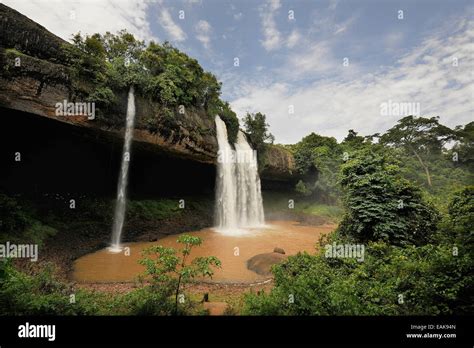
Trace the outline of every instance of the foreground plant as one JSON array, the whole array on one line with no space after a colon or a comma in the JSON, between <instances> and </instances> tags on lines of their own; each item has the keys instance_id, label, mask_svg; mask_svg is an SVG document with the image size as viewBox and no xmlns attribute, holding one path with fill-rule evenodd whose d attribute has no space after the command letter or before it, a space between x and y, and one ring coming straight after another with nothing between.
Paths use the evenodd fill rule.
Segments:
<instances>
[{"instance_id":1,"label":"foreground plant","mask_svg":"<svg viewBox=\"0 0 474 348\"><path fill-rule=\"evenodd\" d=\"M174 314L178 314L178 305L181 293L180 294L181 287L199 277L211 277L214 273L212 267L221 267L221 261L217 258L213 256L203 257L198 257L187 263L192 248L202 244L202 239L198 237L189 235L182 235L176 241L184 246L178 250L172 248L159 245L148 248L143 253L145 257L138 262L146 267L145 274L151 277L152 284L151 286L169 297L174 295Z\"/></svg>"}]
</instances>

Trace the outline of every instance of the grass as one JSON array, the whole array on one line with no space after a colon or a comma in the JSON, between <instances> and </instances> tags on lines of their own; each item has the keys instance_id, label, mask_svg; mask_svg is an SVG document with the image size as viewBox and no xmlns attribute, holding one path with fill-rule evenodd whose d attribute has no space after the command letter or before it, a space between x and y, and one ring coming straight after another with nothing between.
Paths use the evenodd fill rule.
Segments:
<instances>
[{"instance_id":1,"label":"grass","mask_svg":"<svg viewBox=\"0 0 474 348\"><path fill-rule=\"evenodd\" d=\"M135 218L149 220L160 220L177 215L182 213L182 209L179 207L179 200L165 199L160 199L158 200L134 200L128 201L127 210L127 216L130 218Z\"/></svg>"},{"instance_id":2,"label":"grass","mask_svg":"<svg viewBox=\"0 0 474 348\"><path fill-rule=\"evenodd\" d=\"M20 56L25 56L27 55L13 48L7 48L6 50L5 48L5 52L8 54L11 54L17 56L22 55Z\"/></svg>"},{"instance_id":3,"label":"grass","mask_svg":"<svg viewBox=\"0 0 474 348\"><path fill-rule=\"evenodd\" d=\"M299 210L307 214L326 217L330 218L334 220L340 220L343 213L343 209L340 206L322 204L318 203L307 202L303 202Z\"/></svg>"},{"instance_id":4,"label":"grass","mask_svg":"<svg viewBox=\"0 0 474 348\"><path fill-rule=\"evenodd\" d=\"M289 204L292 199L294 203L294 208L290 210L297 213L302 213L310 215L325 217L334 222L340 221L343 213L342 207L335 205L330 205L318 202L311 198L300 196L295 193L267 192L264 192L263 196L265 212L270 213L288 212L290 209Z\"/></svg>"}]
</instances>

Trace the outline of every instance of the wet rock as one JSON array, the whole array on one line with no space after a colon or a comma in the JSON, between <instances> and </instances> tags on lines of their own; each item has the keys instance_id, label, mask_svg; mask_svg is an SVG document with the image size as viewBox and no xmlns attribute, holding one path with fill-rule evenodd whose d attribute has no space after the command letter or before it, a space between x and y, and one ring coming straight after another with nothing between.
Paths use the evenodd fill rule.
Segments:
<instances>
[{"instance_id":1,"label":"wet rock","mask_svg":"<svg viewBox=\"0 0 474 348\"><path fill-rule=\"evenodd\" d=\"M268 183L266 184L277 187L278 187L277 182L288 182L295 183L300 177L296 170L295 160L291 152L278 146L271 145L266 148L265 157L265 163L266 163L260 177L272 182L274 184Z\"/></svg>"},{"instance_id":2,"label":"wet rock","mask_svg":"<svg viewBox=\"0 0 474 348\"><path fill-rule=\"evenodd\" d=\"M275 253L285 254L285 253L284 249L277 247L275 247L273 251Z\"/></svg>"},{"instance_id":3,"label":"wet rock","mask_svg":"<svg viewBox=\"0 0 474 348\"><path fill-rule=\"evenodd\" d=\"M107 248L109 245L110 244L104 241L98 243L98 248L101 249Z\"/></svg>"},{"instance_id":4,"label":"wet rock","mask_svg":"<svg viewBox=\"0 0 474 348\"><path fill-rule=\"evenodd\" d=\"M254 256L247 261L247 268L252 271L260 275L271 275L271 266L275 264L279 263L287 257L281 253L274 252L270 253L259 254Z\"/></svg>"}]
</instances>

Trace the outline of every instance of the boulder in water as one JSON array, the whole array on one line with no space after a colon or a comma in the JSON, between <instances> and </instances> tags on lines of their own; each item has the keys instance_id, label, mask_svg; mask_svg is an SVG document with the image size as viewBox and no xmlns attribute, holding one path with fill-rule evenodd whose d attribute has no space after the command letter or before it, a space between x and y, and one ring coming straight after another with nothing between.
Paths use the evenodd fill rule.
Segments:
<instances>
[{"instance_id":1,"label":"boulder in water","mask_svg":"<svg viewBox=\"0 0 474 348\"><path fill-rule=\"evenodd\" d=\"M285 254L285 253L284 249L277 247L275 247L273 251L275 253Z\"/></svg>"},{"instance_id":2,"label":"boulder in water","mask_svg":"<svg viewBox=\"0 0 474 348\"><path fill-rule=\"evenodd\" d=\"M281 253L274 252L270 253L259 254L254 256L247 261L247 268L252 271L260 275L271 275L271 266L275 264L279 263L287 257Z\"/></svg>"}]
</instances>

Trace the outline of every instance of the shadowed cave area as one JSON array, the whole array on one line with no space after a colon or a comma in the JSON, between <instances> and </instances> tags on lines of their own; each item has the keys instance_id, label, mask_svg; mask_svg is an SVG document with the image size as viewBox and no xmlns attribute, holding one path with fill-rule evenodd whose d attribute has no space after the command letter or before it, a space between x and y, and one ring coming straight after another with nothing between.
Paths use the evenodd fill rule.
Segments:
<instances>
[{"instance_id":1,"label":"shadowed cave area","mask_svg":"<svg viewBox=\"0 0 474 348\"><path fill-rule=\"evenodd\" d=\"M3 116L3 123L0 129L0 155L4 163L11 163L0 170L0 188L6 192L13 194L37 195L47 193L62 193L114 197L116 193L122 150L123 140L100 132L63 123L53 120L10 109L1 108L0 111ZM215 169L214 165L173 157L134 141L132 146L129 187L129 198L146 198L158 195L167 196L213 194L215 179ZM18 152L22 160L15 161Z\"/></svg>"}]
</instances>

